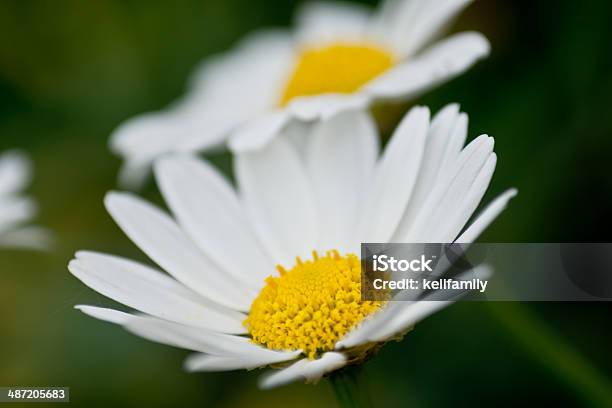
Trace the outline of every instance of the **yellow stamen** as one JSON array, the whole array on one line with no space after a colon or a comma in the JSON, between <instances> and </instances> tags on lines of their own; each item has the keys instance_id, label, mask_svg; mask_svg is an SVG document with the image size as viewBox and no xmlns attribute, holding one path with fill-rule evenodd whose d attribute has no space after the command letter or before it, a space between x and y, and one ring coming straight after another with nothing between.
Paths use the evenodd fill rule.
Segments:
<instances>
[{"instance_id":1,"label":"yellow stamen","mask_svg":"<svg viewBox=\"0 0 612 408\"><path fill-rule=\"evenodd\" d=\"M366 83L391 67L394 63L394 57L390 52L378 46L366 44L336 43L320 48L310 48L301 53L280 101L280 105L284 106L292 99L298 96L316 95L326 93L351 93L357 90Z\"/></svg>"},{"instance_id":2,"label":"yellow stamen","mask_svg":"<svg viewBox=\"0 0 612 408\"><path fill-rule=\"evenodd\" d=\"M326 351L333 350L335 345L349 330L382 305L380 301L361 301L361 263L358 257L353 254L342 256L336 251L329 251L324 257L313 251L313 260L303 261L297 258L295 266L288 271L278 265L279 277L267 277L266 285L251 305L250 313L244 324L251 334L253 341L274 350L302 350L311 359Z\"/></svg>"}]
</instances>

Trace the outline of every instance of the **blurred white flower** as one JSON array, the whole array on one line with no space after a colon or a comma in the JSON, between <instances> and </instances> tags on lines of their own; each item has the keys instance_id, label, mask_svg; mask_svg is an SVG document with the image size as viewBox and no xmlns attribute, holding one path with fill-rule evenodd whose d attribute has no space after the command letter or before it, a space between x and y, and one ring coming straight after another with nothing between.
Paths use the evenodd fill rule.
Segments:
<instances>
[{"instance_id":1,"label":"blurred white flower","mask_svg":"<svg viewBox=\"0 0 612 408\"><path fill-rule=\"evenodd\" d=\"M50 243L50 238L47 231L39 227L22 225L35 216L37 209L35 203L29 198L22 196L22 191L30 181L31 175L31 163L25 155L17 151L10 151L0 155L0 247L39 249L46 249Z\"/></svg>"},{"instance_id":2,"label":"blurred white flower","mask_svg":"<svg viewBox=\"0 0 612 408\"><path fill-rule=\"evenodd\" d=\"M109 193L105 201L108 211L130 239L167 273L123 258L90 252L78 252L68 267L75 276L96 291L139 311L135 314L91 306L76 306L88 315L118 324L138 335L154 341L199 352L186 360L188 371L219 371L271 366L283 368L262 379L262 387L269 388L302 378L313 382L330 371L365 360L377 346L408 331L417 322L450 303L443 301L390 302L360 302L359 242L472 242L500 214L516 190L504 192L466 227L487 188L496 164L492 138L482 134L465 147L468 117L451 104L430 120L428 108L414 107L399 125L383 154L379 155L378 135L371 117L366 113L348 110L307 129L307 144L300 154L282 133L261 150L238 153L235 159L236 189L206 162L187 154L168 156L155 162L156 180L174 217L129 193ZM488 274L483 266L476 273Z\"/></svg>"},{"instance_id":3,"label":"blurred white flower","mask_svg":"<svg viewBox=\"0 0 612 408\"><path fill-rule=\"evenodd\" d=\"M345 3L308 3L297 12L295 32L269 31L252 34L230 52L207 60L196 71L190 83L187 95L163 111L140 115L122 124L112 135L111 148L126 160L121 175L123 184L136 185L148 172L152 159L169 152L203 151L221 145L233 134L230 146L237 151L261 146L280 130L292 122L306 122L332 116L344 110L366 107L378 101L410 99L460 74L489 52L489 42L478 32L463 32L438 41L454 17L469 4L472 0L386 0L375 12L363 6Z\"/></svg>"}]
</instances>

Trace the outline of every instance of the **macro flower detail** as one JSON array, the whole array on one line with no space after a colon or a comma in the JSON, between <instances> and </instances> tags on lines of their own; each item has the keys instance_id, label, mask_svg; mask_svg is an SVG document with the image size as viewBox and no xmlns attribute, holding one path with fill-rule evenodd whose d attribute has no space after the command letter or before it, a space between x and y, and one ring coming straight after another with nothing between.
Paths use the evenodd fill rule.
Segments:
<instances>
[{"instance_id":1,"label":"macro flower detail","mask_svg":"<svg viewBox=\"0 0 612 408\"><path fill-rule=\"evenodd\" d=\"M144 114L128 120L116 129L111 138L111 149L125 159L121 177L123 184L137 185L147 175L153 159L171 152L199 152L222 146L227 140L233 151L259 148L291 123L303 123L333 116L345 110L363 109L379 102L408 100L460 74L489 53L489 42L478 32L463 32L439 39L456 16L469 4L472 0L385 0L377 10L343 3L310 2L300 8L296 14L295 29L291 32L284 30L259 31L250 35L229 52L206 60L194 73L185 96L164 110Z\"/></svg>"},{"instance_id":2,"label":"macro flower detail","mask_svg":"<svg viewBox=\"0 0 612 408\"><path fill-rule=\"evenodd\" d=\"M17 151L9 151L0 155L0 247L39 249L46 249L50 243L50 238L48 232L39 227L31 226L24 226L24 224L33 218L37 211L36 205L30 198L22 196L22 191L30 181L31 175L31 163L25 155Z\"/></svg>"},{"instance_id":3,"label":"macro flower detail","mask_svg":"<svg viewBox=\"0 0 612 408\"><path fill-rule=\"evenodd\" d=\"M300 349L311 359L322 351L332 351L335 345L348 331L381 306L381 302L369 301L361 301L361 262L356 255L341 256L337 251L331 251L321 257L314 251L312 260L303 261L298 257L295 267L288 271L281 266L277 267L280 277L269 276L266 280L266 285L252 304L245 325L254 341L271 349L282 350Z\"/></svg>"},{"instance_id":4,"label":"macro flower detail","mask_svg":"<svg viewBox=\"0 0 612 408\"><path fill-rule=\"evenodd\" d=\"M259 384L266 389L297 380L315 381L344 365L362 363L389 340L401 338L421 320L453 302L424 299L412 302L361 301L359 297L360 265L358 256L361 242L472 242L499 215L516 191L512 189L500 195L469 223L489 184L496 164L492 138L483 134L466 145L468 118L456 105L448 105L431 120L428 109L416 106L404 117L381 154L374 120L365 111L346 111L302 129L303 149L297 149L289 134L281 133L261 149L238 153L235 158L236 188L223 178L210 164L189 154L172 155L155 162L155 176L172 216L129 193L109 193L104 203L119 226L167 275L156 268L115 256L82 251L69 263L70 272L91 288L137 311L133 313L92 306L76 306L88 315L123 326L127 330L147 339L197 352L186 360L185 367L192 371L216 371L276 367ZM487 266L476 266L474 273L488 275Z\"/></svg>"}]
</instances>

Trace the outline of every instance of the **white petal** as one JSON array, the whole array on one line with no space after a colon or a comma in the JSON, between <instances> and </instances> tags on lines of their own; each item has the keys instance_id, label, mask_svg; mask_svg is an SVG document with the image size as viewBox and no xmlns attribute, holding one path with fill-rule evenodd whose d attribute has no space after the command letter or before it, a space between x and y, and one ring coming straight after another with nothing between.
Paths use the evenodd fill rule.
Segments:
<instances>
[{"instance_id":1,"label":"white petal","mask_svg":"<svg viewBox=\"0 0 612 408\"><path fill-rule=\"evenodd\" d=\"M342 367L346 364L347 359L344 354L336 352L326 352L321 358L314 360L303 359L284 369L262 377L260 384L260 388L265 389L271 389L298 380L304 380L308 382L312 382L318 380L327 373L338 369Z\"/></svg>"},{"instance_id":2,"label":"white petal","mask_svg":"<svg viewBox=\"0 0 612 408\"><path fill-rule=\"evenodd\" d=\"M132 195L121 193L109 193L105 200L106 208L117 223L133 242L137 245L154 261L178 280L205 297L224 306L237 310L247 311L254 295L228 275L221 272L195 245L183 232L170 217L150 204Z\"/></svg>"},{"instance_id":3,"label":"white petal","mask_svg":"<svg viewBox=\"0 0 612 408\"><path fill-rule=\"evenodd\" d=\"M467 116L463 115L465 124L456 130L461 130L461 134L453 130L460 118L458 104L449 104L433 117L426 139L422 162L413 192L407 207L394 235L393 242L401 242L406 233L414 222L415 218L423 203L440 177L447 162L454 162L462 147L467 133Z\"/></svg>"},{"instance_id":4,"label":"white petal","mask_svg":"<svg viewBox=\"0 0 612 408\"><path fill-rule=\"evenodd\" d=\"M467 114L462 112L457 116L453 126L450 131L450 134L445 134L444 137L449 138L439 164L439 170L437 180L444 180L454 173L456 164L459 159L467 138L468 126L468 118Z\"/></svg>"},{"instance_id":5,"label":"white petal","mask_svg":"<svg viewBox=\"0 0 612 408\"><path fill-rule=\"evenodd\" d=\"M192 81L192 87L206 90L205 94L200 94L199 98L205 102L198 102L199 107L205 103L208 108L206 116L200 107L194 113L198 120L198 131L181 145L181 151L203 150L206 146L202 146L200 141L203 133L222 134L224 139L229 137L231 132L244 123L251 121L272 110L279 102L293 63L295 50L292 36L285 30L261 30L250 35L227 55L212 61L203 69L197 73Z\"/></svg>"},{"instance_id":6,"label":"white petal","mask_svg":"<svg viewBox=\"0 0 612 408\"><path fill-rule=\"evenodd\" d=\"M111 139L111 148L131 161L145 164L157 157L169 152L201 151L220 145L233 129L245 121L253 119L276 104L280 98L280 94L293 59L293 47L292 40L288 33L283 31L265 31L252 34L228 53L207 59L193 76L187 95L167 109L163 111L141 115L127 121L116 130Z\"/></svg>"},{"instance_id":7,"label":"white petal","mask_svg":"<svg viewBox=\"0 0 612 408\"><path fill-rule=\"evenodd\" d=\"M220 333L175 323L148 316L133 315L115 310L90 306L77 306L76 308L91 316L102 320L121 325L129 331L148 340L180 348L227 357L240 358L280 358L285 357L291 360L301 353L301 350L287 352L270 350L253 344L248 338Z\"/></svg>"},{"instance_id":8,"label":"white petal","mask_svg":"<svg viewBox=\"0 0 612 408\"><path fill-rule=\"evenodd\" d=\"M457 201L454 207L450 208L447 214L447 218L442 229L436 235L442 237L441 242L450 242L454 241L459 233L463 229L482 199L488 187L494 172L497 160L495 153L492 153L489 157L468 189L463 189L455 195L460 198L463 193L463 200Z\"/></svg>"},{"instance_id":9,"label":"white petal","mask_svg":"<svg viewBox=\"0 0 612 408\"><path fill-rule=\"evenodd\" d=\"M389 43L397 54L405 57L413 55L446 30L449 24L472 0L417 0L405 1L387 0L379 23Z\"/></svg>"},{"instance_id":10,"label":"white petal","mask_svg":"<svg viewBox=\"0 0 612 408\"><path fill-rule=\"evenodd\" d=\"M152 341L201 352L230 357L277 358L282 355L290 359L294 358L301 352L295 351L285 352L270 350L254 344L248 338L214 332L148 317L140 317L134 316L123 325L128 331Z\"/></svg>"},{"instance_id":11,"label":"white petal","mask_svg":"<svg viewBox=\"0 0 612 408\"><path fill-rule=\"evenodd\" d=\"M274 263L265 255L250 226L234 189L214 168L207 163L192 156L183 155L181 156L164 158L157 162L155 167L158 183L166 201L172 210L181 226L210 258L236 278L255 289L260 289L265 279L274 269Z\"/></svg>"},{"instance_id":12,"label":"white petal","mask_svg":"<svg viewBox=\"0 0 612 408\"><path fill-rule=\"evenodd\" d=\"M443 175L441 179L432 189L407 233L402 238L402 242L443 242L440 235L434 235L441 229L441 223L447 222L444 211L448 210L449 206L455 205L462 197L459 192L469 188L491 154L493 149L493 139L483 134L474 140L463 150L455 161Z\"/></svg>"},{"instance_id":13,"label":"white petal","mask_svg":"<svg viewBox=\"0 0 612 408\"><path fill-rule=\"evenodd\" d=\"M385 43L388 48L396 52L400 49L399 45L401 44L396 37L402 38L399 34L410 26L412 20L416 18L417 13L423 6L425 2L412 0L408 1L402 0L385 0L380 2L378 7L374 14L371 22L372 28L378 38Z\"/></svg>"},{"instance_id":14,"label":"white petal","mask_svg":"<svg viewBox=\"0 0 612 408\"><path fill-rule=\"evenodd\" d=\"M37 206L31 199L22 197L12 196L0 197L0 233L8 230L23 222L30 220L37 213Z\"/></svg>"},{"instance_id":15,"label":"white petal","mask_svg":"<svg viewBox=\"0 0 612 408\"><path fill-rule=\"evenodd\" d=\"M251 33L230 51L217 57L206 59L199 67L191 79L190 87L202 89L207 88L205 97L207 101L224 102L229 105L225 109L237 112L248 118L253 118L251 112L256 111L267 110L278 104L295 56L295 51L293 35L289 31L280 29L263 29Z\"/></svg>"},{"instance_id":16,"label":"white petal","mask_svg":"<svg viewBox=\"0 0 612 408\"><path fill-rule=\"evenodd\" d=\"M350 111L338 115L331 119L319 122L308 137L307 166L316 200L321 227L319 243L319 248L328 249L334 248L344 252L350 249L337 246L354 241L355 221L358 216L359 206L362 201L364 187L372 175L378 152L378 144L379 138L375 123L369 114L359 111Z\"/></svg>"},{"instance_id":17,"label":"white petal","mask_svg":"<svg viewBox=\"0 0 612 408\"><path fill-rule=\"evenodd\" d=\"M314 128L314 124L310 122L305 122L293 119L288 124L282 132L281 136L289 141L293 146L302 162L306 163L306 157L309 143L310 143L311 134Z\"/></svg>"},{"instance_id":18,"label":"white petal","mask_svg":"<svg viewBox=\"0 0 612 408\"><path fill-rule=\"evenodd\" d=\"M28 249L45 251L51 249L55 242L53 235L49 230L36 226L24 226L2 232L0 232L0 247L19 249Z\"/></svg>"},{"instance_id":19,"label":"white petal","mask_svg":"<svg viewBox=\"0 0 612 408\"><path fill-rule=\"evenodd\" d=\"M294 352L280 353L274 356L254 356L232 357L218 356L207 354L195 354L188 357L184 364L186 370L192 372L202 372L225 371L244 369L248 370L269 365L292 360L298 357L300 352Z\"/></svg>"},{"instance_id":20,"label":"white petal","mask_svg":"<svg viewBox=\"0 0 612 408\"><path fill-rule=\"evenodd\" d=\"M427 108L418 107L412 109L404 118L394 133L375 171L374 177L365 197L364 212L360 218L361 226L359 237L365 242L387 242L391 237L403 214L413 189L421 162L429 123L429 112Z\"/></svg>"},{"instance_id":21,"label":"white petal","mask_svg":"<svg viewBox=\"0 0 612 408\"><path fill-rule=\"evenodd\" d=\"M261 149L265 146L278 134L287 126L290 120L290 116L286 110L276 110L263 114L257 118L246 122L235 130L230 137L228 144L230 149L235 153L239 153L245 151Z\"/></svg>"},{"instance_id":22,"label":"white petal","mask_svg":"<svg viewBox=\"0 0 612 408\"><path fill-rule=\"evenodd\" d=\"M219 351L219 347L202 345L197 339L200 334L191 332L188 327L174 323L168 322L142 315L135 315L111 309L91 306L80 305L75 307L90 316L101 320L120 325L124 327L133 333L148 340L180 348L199 351L203 348L208 352L210 350ZM129 329L127 325L136 326L133 330ZM242 339L239 337L225 335L237 339ZM188 333L182 333L185 329ZM161 322L162 328L158 327Z\"/></svg>"},{"instance_id":23,"label":"white petal","mask_svg":"<svg viewBox=\"0 0 612 408\"><path fill-rule=\"evenodd\" d=\"M0 157L0 196L12 193L16 193L23 189L29 182L31 177L31 164L28 158L21 152L14 150L3 153Z\"/></svg>"},{"instance_id":24,"label":"white petal","mask_svg":"<svg viewBox=\"0 0 612 408\"><path fill-rule=\"evenodd\" d=\"M295 150L284 137L278 137L262 150L242 153L235 158L235 171L243 200L254 228L276 262L286 266L293 265L296 256L307 256L315 248L317 237L317 221L314 202L309 179Z\"/></svg>"},{"instance_id":25,"label":"white petal","mask_svg":"<svg viewBox=\"0 0 612 408\"><path fill-rule=\"evenodd\" d=\"M462 153L470 157L466 159L464 164L457 166L456 175L452 180L436 205L432 209L426 229L427 242L452 242L457 236L448 236L448 231L455 231L455 235L461 229L471 213L466 217L460 217L463 210L462 204L465 200L473 185L481 178L479 185L479 191L483 194L478 194L478 202L474 203L474 199L469 197L470 203L465 205L474 211L487 187L496 163L496 158L493 151L494 138L484 137L482 143L471 151L467 147ZM459 219L453 216L456 212L460 212ZM482 171L484 175L480 176ZM461 224L458 228L457 224Z\"/></svg>"},{"instance_id":26,"label":"white petal","mask_svg":"<svg viewBox=\"0 0 612 408\"><path fill-rule=\"evenodd\" d=\"M367 317L356 326L351 329L347 334L336 343L335 348L336 350L340 350L352 347L369 342L368 337L377 331L388 320L389 316L393 314L399 306L395 303L389 302L380 310L374 314Z\"/></svg>"},{"instance_id":27,"label":"white petal","mask_svg":"<svg viewBox=\"0 0 612 408\"><path fill-rule=\"evenodd\" d=\"M247 332L242 323L247 316L219 306L198 296L170 277L144 265L122 258L107 255L81 251L76 254L76 258L70 262L69 269L75 276L88 286L102 294L128 306L154 316L179 323L227 333L242 334Z\"/></svg>"},{"instance_id":28,"label":"white petal","mask_svg":"<svg viewBox=\"0 0 612 408\"><path fill-rule=\"evenodd\" d=\"M392 68L365 85L363 91L375 98L386 99L402 99L413 98L440 84L453 78L464 72L478 60L488 55L490 46L485 37L478 33L472 32L464 32L449 37L437 43L423 53Z\"/></svg>"},{"instance_id":29,"label":"white petal","mask_svg":"<svg viewBox=\"0 0 612 408\"><path fill-rule=\"evenodd\" d=\"M305 47L345 41L354 42L363 41L364 36L367 32L371 11L369 7L346 2L338 2L308 1L301 6L296 14L296 38Z\"/></svg>"},{"instance_id":30,"label":"white petal","mask_svg":"<svg viewBox=\"0 0 612 408\"><path fill-rule=\"evenodd\" d=\"M137 166L130 166L130 170L137 168L148 167L149 163L156 157L172 151L176 151L180 145L197 131L198 123L191 110L196 110L195 106L187 106L185 102L169 110L143 114L136 116L121 124L114 132L111 137L111 149L131 162L141 164ZM205 147L212 146L220 142L222 134L207 132L201 132L204 138L211 142L205 143Z\"/></svg>"},{"instance_id":31,"label":"white petal","mask_svg":"<svg viewBox=\"0 0 612 408\"><path fill-rule=\"evenodd\" d=\"M470 243L475 241L478 237L499 215L506 207L510 199L517 195L517 189L510 189L499 196L484 209L481 214L479 214L473 223L457 238L456 242L461 243Z\"/></svg>"},{"instance_id":32,"label":"white petal","mask_svg":"<svg viewBox=\"0 0 612 408\"><path fill-rule=\"evenodd\" d=\"M233 132L229 140L229 147L235 153L261 149L265 147L271 140L283 134L291 132L289 128L298 122L311 122L319 120L326 120L340 113L348 111L364 110L369 106L371 98L364 93L355 93L353 94L325 94L314 96L297 97L290 102L286 108L273 111L251 121L245 123Z\"/></svg>"},{"instance_id":33,"label":"white petal","mask_svg":"<svg viewBox=\"0 0 612 408\"><path fill-rule=\"evenodd\" d=\"M324 120L332 117L341 112L351 110L363 110L367 108L370 102L370 98L367 94L358 92L350 94L338 94L332 93L313 96L303 96L292 99L287 108L294 117L300 120L305 121Z\"/></svg>"}]
</instances>

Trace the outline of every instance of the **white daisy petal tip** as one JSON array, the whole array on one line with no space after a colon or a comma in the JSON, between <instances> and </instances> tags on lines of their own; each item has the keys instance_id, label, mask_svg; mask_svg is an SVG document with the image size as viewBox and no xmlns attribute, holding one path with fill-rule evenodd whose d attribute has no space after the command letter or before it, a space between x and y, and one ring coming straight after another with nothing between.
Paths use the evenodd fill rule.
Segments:
<instances>
[{"instance_id":1,"label":"white daisy petal tip","mask_svg":"<svg viewBox=\"0 0 612 408\"><path fill-rule=\"evenodd\" d=\"M298 6L295 15L296 36L298 44L305 47L333 41L349 41L362 38L366 33L373 10L370 6L342 1L331 2L318 0L305 2Z\"/></svg>"},{"instance_id":2,"label":"white daisy petal tip","mask_svg":"<svg viewBox=\"0 0 612 408\"><path fill-rule=\"evenodd\" d=\"M208 354L199 353L188 356L183 363L183 369L189 373L202 372L230 371L235 370L257 368L250 365L250 362L237 357L227 356L217 356Z\"/></svg>"},{"instance_id":3,"label":"white daisy petal tip","mask_svg":"<svg viewBox=\"0 0 612 408\"><path fill-rule=\"evenodd\" d=\"M327 120L343 111L360 110L367 109L371 102L371 98L366 94L360 93L348 94L335 94L331 93L317 96L313 96L297 97L289 103L288 110L295 118L305 122L310 122L318 120Z\"/></svg>"},{"instance_id":4,"label":"white daisy petal tip","mask_svg":"<svg viewBox=\"0 0 612 408\"><path fill-rule=\"evenodd\" d=\"M347 358L345 354L338 352L327 352L318 359L312 360L302 359L279 371L262 376L259 382L259 387L265 390L272 389L295 381L302 380L308 382L315 382L319 380L326 374L346 366Z\"/></svg>"},{"instance_id":5,"label":"white daisy petal tip","mask_svg":"<svg viewBox=\"0 0 612 408\"><path fill-rule=\"evenodd\" d=\"M241 356L227 355L221 356L199 353L188 356L184 361L183 368L188 372L207 372L222 371L239 370L243 369L250 370L258 368L262 368L273 364L284 363L294 360L301 354L301 350L289 352L279 352L275 355L256 357L258 356Z\"/></svg>"},{"instance_id":6,"label":"white daisy petal tip","mask_svg":"<svg viewBox=\"0 0 612 408\"><path fill-rule=\"evenodd\" d=\"M459 114L461 110L461 108L460 103L456 102L453 102L446 104L443 108L438 111L434 117L434 118L440 116L450 115L455 116Z\"/></svg>"},{"instance_id":7,"label":"white daisy petal tip","mask_svg":"<svg viewBox=\"0 0 612 408\"><path fill-rule=\"evenodd\" d=\"M518 189L514 188L510 188L496 198L489 204L482 211L456 240L457 243L468 243L475 242L476 240L484 231L507 207L509 201L518 195Z\"/></svg>"},{"instance_id":8,"label":"white daisy petal tip","mask_svg":"<svg viewBox=\"0 0 612 408\"><path fill-rule=\"evenodd\" d=\"M110 210L115 204L116 200L118 200L122 198L130 195L130 193L129 193L118 191L113 190L106 193L104 197L104 203L107 210Z\"/></svg>"},{"instance_id":9,"label":"white daisy petal tip","mask_svg":"<svg viewBox=\"0 0 612 408\"><path fill-rule=\"evenodd\" d=\"M23 189L30 182L32 173L32 163L29 157L23 151L15 149L0 154L0 196L7 194L16 193Z\"/></svg>"},{"instance_id":10,"label":"white daisy petal tip","mask_svg":"<svg viewBox=\"0 0 612 408\"><path fill-rule=\"evenodd\" d=\"M243 152L260 149L264 147L279 133L288 125L291 119L290 115L284 110L280 111L274 111L264 115L257 119L248 121L235 129L230 135L228 142L228 146L231 151L236 154Z\"/></svg>"},{"instance_id":11,"label":"white daisy petal tip","mask_svg":"<svg viewBox=\"0 0 612 408\"><path fill-rule=\"evenodd\" d=\"M78 310L86 315L94 318L100 320L120 325L122 325L128 322L131 316L130 314L123 312L111 309L88 305L75 305L74 309Z\"/></svg>"},{"instance_id":12,"label":"white daisy petal tip","mask_svg":"<svg viewBox=\"0 0 612 408\"><path fill-rule=\"evenodd\" d=\"M480 58L484 58L491 54L491 44L489 40L482 33L474 31L470 31L463 33L473 42L473 49L477 51L476 54Z\"/></svg>"},{"instance_id":13,"label":"white daisy petal tip","mask_svg":"<svg viewBox=\"0 0 612 408\"><path fill-rule=\"evenodd\" d=\"M165 176L163 175L174 171L188 160L195 158L195 154L185 153L175 153L177 154L172 154L161 157L154 162L152 166L154 177L158 184L161 184L160 180Z\"/></svg>"}]
</instances>

